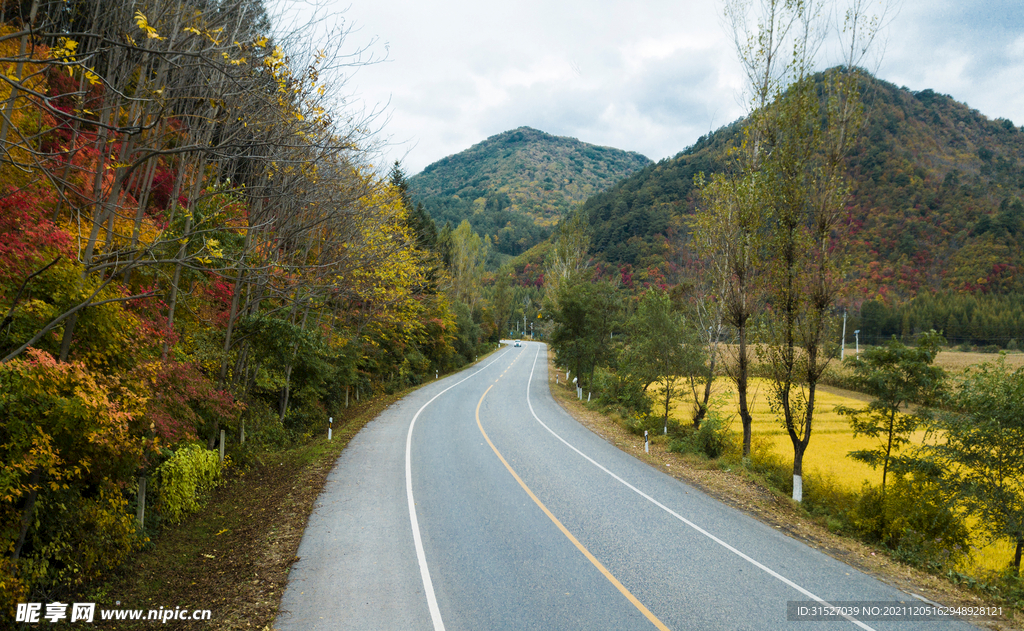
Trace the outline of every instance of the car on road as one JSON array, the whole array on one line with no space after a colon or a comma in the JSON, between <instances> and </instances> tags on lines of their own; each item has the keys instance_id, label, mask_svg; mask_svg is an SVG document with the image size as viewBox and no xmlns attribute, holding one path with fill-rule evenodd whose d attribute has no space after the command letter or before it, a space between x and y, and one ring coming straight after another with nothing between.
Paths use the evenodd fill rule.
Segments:
<instances>
[{"instance_id":1,"label":"car on road","mask_svg":"<svg viewBox=\"0 0 1024 631\"><path fill-rule=\"evenodd\" d=\"M517 340L514 343L514 347L521 347L521 341Z\"/></svg>"}]
</instances>

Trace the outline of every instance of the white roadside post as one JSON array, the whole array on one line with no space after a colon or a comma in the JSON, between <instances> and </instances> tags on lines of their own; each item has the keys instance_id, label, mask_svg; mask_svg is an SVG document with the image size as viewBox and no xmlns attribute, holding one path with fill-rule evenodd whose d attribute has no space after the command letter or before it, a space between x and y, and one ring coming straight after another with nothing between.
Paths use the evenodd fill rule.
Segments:
<instances>
[{"instance_id":1,"label":"white roadside post","mask_svg":"<svg viewBox=\"0 0 1024 631\"><path fill-rule=\"evenodd\" d=\"M333 417L329 417L329 419L328 440L331 441L332 437Z\"/></svg>"},{"instance_id":2,"label":"white roadside post","mask_svg":"<svg viewBox=\"0 0 1024 631\"><path fill-rule=\"evenodd\" d=\"M645 453L649 453L649 440L648 431L646 430L644 431Z\"/></svg>"}]
</instances>

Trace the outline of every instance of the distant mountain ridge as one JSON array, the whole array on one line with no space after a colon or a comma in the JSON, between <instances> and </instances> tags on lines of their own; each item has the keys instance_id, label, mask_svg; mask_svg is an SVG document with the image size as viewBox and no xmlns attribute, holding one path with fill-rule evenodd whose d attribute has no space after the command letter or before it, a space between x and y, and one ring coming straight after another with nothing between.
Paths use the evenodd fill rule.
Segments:
<instances>
[{"instance_id":1,"label":"distant mountain ridge","mask_svg":"<svg viewBox=\"0 0 1024 631\"><path fill-rule=\"evenodd\" d=\"M521 127L491 137L461 152L438 161L408 179L409 192L414 202L421 203L439 225L450 222L455 226L467 218L477 233L490 236L496 249L504 254L517 255L543 240L569 209L653 162L641 154L585 143L573 138L555 136L529 127Z\"/></svg>"},{"instance_id":2,"label":"distant mountain ridge","mask_svg":"<svg viewBox=\"0 0 1024 631\"><path fill-rule=\"evenodd\" d=\"M849 255L848 290L854 304L866 298L901 301L925 291L1007 293L1024 289L1024 130L1007 119L989 120L975 109L929 90L914 92L866 75L862 86L867 118L849 165L852 190L843 238ZM698 173L710 174L726 167L725 153L743 128L740 120L703 138L673 158L648 166L583 204L594 231L590 248L604 274L643 281L672 283L694 259L688 245L688 222L698 201L693 177Z\"/></svg>"}]
</instances>

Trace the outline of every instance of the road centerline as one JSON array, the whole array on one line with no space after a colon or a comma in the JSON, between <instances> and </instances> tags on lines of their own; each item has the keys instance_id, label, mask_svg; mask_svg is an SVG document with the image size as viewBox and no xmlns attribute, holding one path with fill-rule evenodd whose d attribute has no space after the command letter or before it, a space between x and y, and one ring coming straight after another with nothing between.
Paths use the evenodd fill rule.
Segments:
<instances>
[{"instance_id":1,"label":"road centerline","mask_svg":"<svg viewBox=\"0 0 1024 631\"><path fill-rule=\"evenodd\" d=\"M527 494L542 511L570 541L595 567L610 583L614 586L658 629L664 631L670 631L668 627L663 623L638 599L569 531L534 493L515 471L493 443L482 426L480 415L480 409L484 400L494 385L492 384L485 391L478 402L475 415L478 428L488 444L501 462Z\"/></svg>"}]
</instances>

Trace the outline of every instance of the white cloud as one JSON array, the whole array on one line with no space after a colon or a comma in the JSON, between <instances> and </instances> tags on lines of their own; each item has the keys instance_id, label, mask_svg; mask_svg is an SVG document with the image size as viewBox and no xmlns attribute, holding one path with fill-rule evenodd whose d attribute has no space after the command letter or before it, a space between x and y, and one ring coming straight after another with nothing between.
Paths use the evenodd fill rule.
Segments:
<instances>
[{"instance_id":1,"label":"white cloud","mask_svg":"<svg viewBox=\"0 0 1024 631\"><path fill-rule=\"evenodd\" d=\"M363 68L352 77L352 87L370 104L388 103L389 122L383 132L399 144L389 148L384 163L401 157L409 174L497 133L526 124L556 135L640 152L655 160L672 156L709 131L735 120L742 112L742 79L730 36L725 32L714 2L690 0L612 0L570 1L526 0L514 3L489 3L476 0L445 0L429 3L410 0L353 0L345 16L359 27L347 43L354 47L378 38L373 50L383 55L386 43L389 62ZM1024 125L1024 4L1017 0L905 0L888 27L878 77L915 90L932 89L966 102L992 118L1005 117Z\"/></svg>"}]
</instances>

